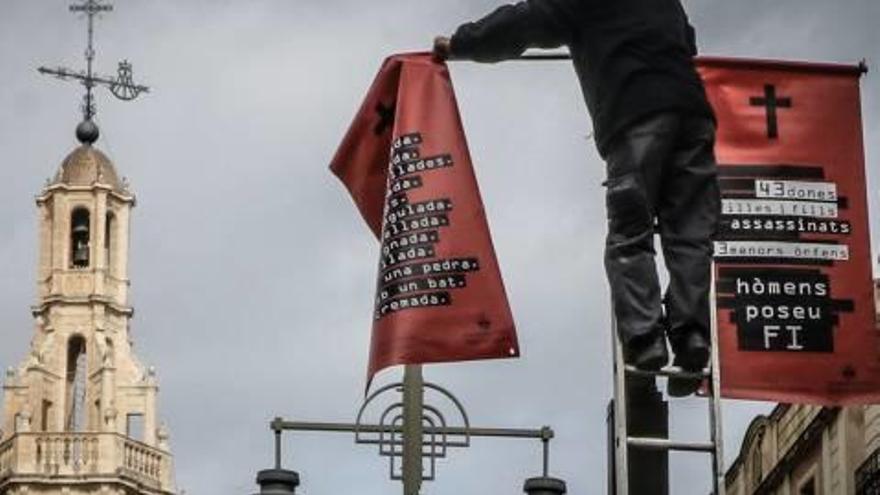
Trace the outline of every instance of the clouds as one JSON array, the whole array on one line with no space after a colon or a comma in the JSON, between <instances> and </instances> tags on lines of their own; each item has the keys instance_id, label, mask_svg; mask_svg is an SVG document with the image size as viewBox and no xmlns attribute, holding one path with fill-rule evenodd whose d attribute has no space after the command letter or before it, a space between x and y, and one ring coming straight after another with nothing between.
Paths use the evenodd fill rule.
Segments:
<instances>
[{"instance_id":1,"label":"clouds","mask_svg":"<svg viewBox=\"0 0 880 495\"><path fill-rule=\"evenodd\" d=\"M315 420L352 421L363 392L377 247L348 197L325 168L384 56L392 52L426 49L432 37L493 8L494 1L253 1L119 2L97 27L98 71L113 74L116 61L127 57L134 65L136 80L153 86L153 92L127 105L99 93L100 146L130 180L139 200L132 228L133 336L138 354L160 371L161 411L170 424L179 482L189 493L250 493L255 471L270 464L271 440L266 421L276 415ZM605 490L605 408L610 389L607 295L600 261L604 231L603 166L589 139L590 126L572 69L564 63L478 65L455 63L452 72L499 257L523 344L524 358L513 361L430 366L425 376L452 389L464 401L475 425L520 427L555 426L553 472L569 480L571 494L590 494ZM80 66L85 26L66 11L66 3L8 0L0 24L0 184L0 339L0 366L14 365L25 353L32 330L28 312L35 290L36 216L33 197L73 145L80 89L36 74L38 64ZM876 31L868 22L879 17L875 0L820 1L690 0L688 8L699 30L702 52L715 54L880 63ZM294 435L286 437L287 461L304 475L304 493L389 493L384 461L368 448L354 446L350 437ZM520 493L523 478L539 472L538 447L527 443L482 440L440 464L439 481L426 486L426 494ZM863 80L871 210L877 211L880 179L876 166L880 136L880 84L873 73ZM688 458L675 461L673 494L704 494L709 489L708 461ZM674 432L693 438L702 433L704 404L687 400L674 404ZM751 414L770 406L731 404L725 410L729 459Z\"/></svg>"}]
</instances>

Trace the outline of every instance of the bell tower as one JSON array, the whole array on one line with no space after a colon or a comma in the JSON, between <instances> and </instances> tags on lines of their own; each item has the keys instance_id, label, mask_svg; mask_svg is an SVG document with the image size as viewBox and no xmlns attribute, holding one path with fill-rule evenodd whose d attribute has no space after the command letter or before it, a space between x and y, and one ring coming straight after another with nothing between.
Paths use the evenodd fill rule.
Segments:
<instances>
[{"instance_id":1,"label":"bell tower","mask_svg":"<svg viewBox=\"0 0 880 495\"><path fill-rule=\"evenodd\" d=\"M36 304L32 307L34 334L30 349L20 366L7 369L3 383L3 405L0 416L0 495L38 494L171 495L175 493L169 435L156 416L158 385L154 370L141 364L133 353L129 329L133 311L130 305L128 268L130 220L135 198L109 158L94 146L100 134L93 118L96 112L92 89L105 85L118 99L131 100L149 88L133 84L131 64L122 62L116 78L99 77L92 72L94 16L113 9L99 0L81 0L69 10L88 16L87 71L39 68L42 73L80 82L84 87L83 120L75 131L80 145L70 152L37 198L39 234Z\"/></svg>"},{"instance_id":2,"label":"bell tower","mask_svg":"<svg viewBox=\"0 0 880 495\"><path fill-rule=\"evenodd\" d=\"M132 352L129 324L133 311L129 303L128 259L130 215L136 200L110 160L93 145L98 135L97 126L86 120L76 131L81 144L63 160L53 181L48 183L36 200L39 212L38 302L32 309L35 325L31 349L21 366L6 371L2 422L0 426L0 494L47 493L169 494L173 493L173 471L166 429L158 422L156 401L158 388L154 370L144 367Z\"/></svg>"}]
</instances>

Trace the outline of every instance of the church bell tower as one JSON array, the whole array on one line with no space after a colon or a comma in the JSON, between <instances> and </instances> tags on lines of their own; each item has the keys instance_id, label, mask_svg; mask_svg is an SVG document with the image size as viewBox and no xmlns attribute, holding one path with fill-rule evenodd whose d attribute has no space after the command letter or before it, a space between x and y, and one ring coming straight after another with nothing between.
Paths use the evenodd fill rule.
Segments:
<instances>
[{"instance_id":1,"label":"church bell tower","mask_svg":"<svg viewBox=\"0 0 880 495\"><path fill-rule=\"evenodd\" d=\"M92 74L94 15L113 9L97 0L82 0L70 10L88 15L87 71L40 68L41 72L81 82L85 88L84 119L75 132L80 145L68 154L38 197L39 237L36 304L32 309L35 330L30 349L20 366L7 369L3 383L3 404L0 416L0 495L46 494L171 495L175 493L169 435L157 416L157 381L154 370L141 364L133 353L129 328L133 312L129 299L130 280L128 270L130 220L135 198L109 158L94 146L100 134L94 120L93 88L104 85L119 99L130 100L148 88L132 84L130 63L121 63L118 78L102 78Z\"/></svg>"},{"instance_id":2,"label":"church bell tower","mask_svg":"<svg viewBox=\"0 0 880 495\"><path fill-rule=\"evenodd\" d=\"M143 366L133 354L128 326L134 310L129 306L128 247L131 210L136 199L118 175L113 163L93 145L98 129L89 120L80 125L76 133L82 143L63 160L55 177L36 199L39 212L38 301L32 309L35 325L32 346L22 365L6 371L2 422L0 426L0 494L41 493L172 494L173 476L167 431L158 422L156 401L158 388L154 370Z\"/></svg>"}]
</instances>

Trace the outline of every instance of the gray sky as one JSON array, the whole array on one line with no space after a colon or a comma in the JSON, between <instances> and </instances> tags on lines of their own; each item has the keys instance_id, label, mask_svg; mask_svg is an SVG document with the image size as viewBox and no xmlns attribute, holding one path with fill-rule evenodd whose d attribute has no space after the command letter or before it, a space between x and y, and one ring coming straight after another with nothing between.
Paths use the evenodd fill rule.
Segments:
<instances>
[{"instance_id":1,"label":"gray sky","mask_svg":"<svg viewBox=\"0 0 880 495\"><path fill-rule=\"evenodd\" d=\"M159 370L161 412L171 428L178 482L190 494L254 492L254 472L270 464L272 445L266 422L276 415L307 420L351 421L364 387L377 244L327 165L384 56L394 52L426 49L432 37L491 10L495 0L404 1L158 0L147 2L121 1L97 25L97 70L113 74L118 59L132 60L136 79L152 85L154 93L126 105L99 91L100 147L109 154L139 197L132 230L133 336L139 356ZM611 385L606 287L601 262L604 231L603 165L588 138L590 127L572 68L564 63L454 64L452 74L523 350L522 360L428 366L425 377L450 388L463 400L476 426L555 427L553 472L569 481L570 494L602 493L605 488L605 409ZM36 213L32 198L75 144L80 88L36 74L37 65L82 66L85 23L67 12L67 0L1 0L0 13L0 260L0 366L16 365L24 355L33 329L28 309L35 297ZM877 0L690 0L686 3L706 54L850 62L866 57L874 70L863 82L870 209L877 212L880 187L880 38L873 24L880 16ZM286 461L304 476L303 494L355 493L370 495L393 493L385 462L370 447L354 446L348 436L288 435ZM521 493L522 479L539 473L538 445L500 440L477 440L469 451L455 452L439 466L439 481L426 485L424 494ZM703 495L709 491L708 459L676 454L672 464L673 494ZM771 404L726 402L724 410L728 461L737 455L740 438L752 414L769 410ZM689 438L704 436L704 401L684 400L673 404L673 433ZM880 239L880 214L872 222L873 239ZM394 369L380 376L379 385L399 376Z\"/></svg>"}]
</instances>

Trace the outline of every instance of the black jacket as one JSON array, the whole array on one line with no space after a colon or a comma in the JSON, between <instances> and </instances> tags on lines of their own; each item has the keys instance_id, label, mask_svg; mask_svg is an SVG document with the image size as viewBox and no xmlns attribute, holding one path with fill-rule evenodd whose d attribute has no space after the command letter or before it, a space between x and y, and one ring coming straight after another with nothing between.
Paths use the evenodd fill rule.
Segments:
<instances>
[{"instance_id":1,"label":"black jacket","mask_svg":"<svg viewBox=\"0 0 880 495\"><path fill-rule=\"evenodd\" d=\"M713 116L692 58L696 54L695 35L679 0L527 0L516 4L503 6L481 20L460 26L450 41L452 56L483 62L494 62L517 57L527 48L555 48L566 44L570 50L592 120L598 149L604 156L610 142L619 131L643 117L662 111L671 110Z\"/></svg>"}]
</instances>

